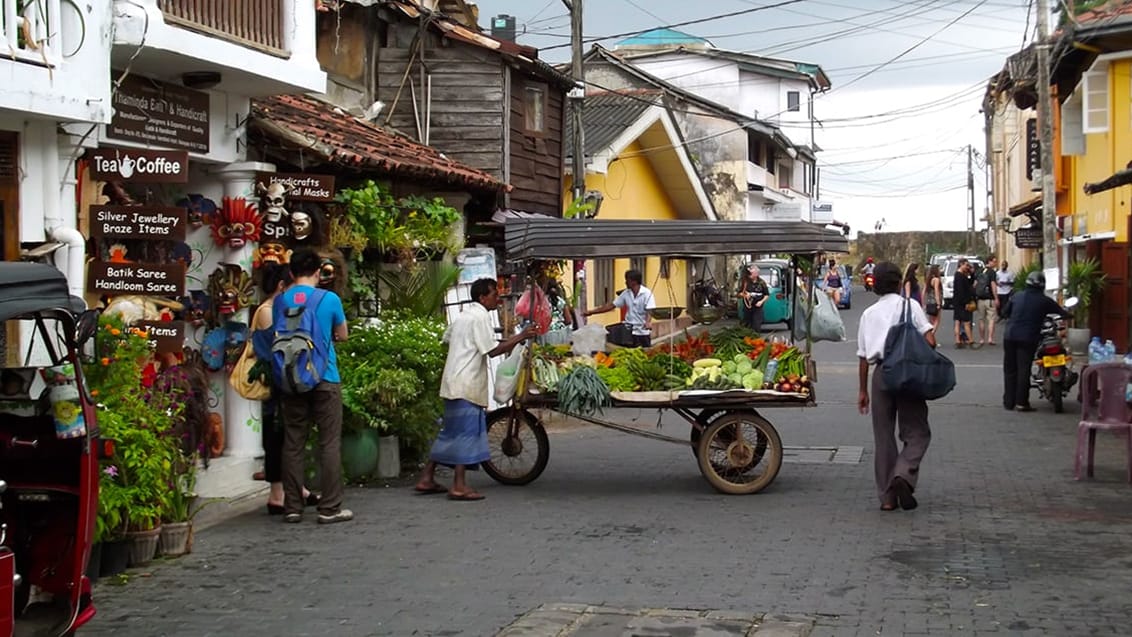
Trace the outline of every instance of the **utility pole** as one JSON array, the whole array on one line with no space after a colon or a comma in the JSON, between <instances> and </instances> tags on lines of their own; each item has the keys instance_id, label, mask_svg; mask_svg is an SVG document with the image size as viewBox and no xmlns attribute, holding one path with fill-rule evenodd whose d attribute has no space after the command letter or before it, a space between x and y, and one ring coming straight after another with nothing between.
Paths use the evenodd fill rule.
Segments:
<instances>
[{"instance_id":1,"label":"utility pole","mask_svg":"<svg viewBox=\"0 0 1132 637\"><path fill-rule=\"evenodd\" d=\"M571 107L572 129L572 193L574 202L580 201L585 196L585 157L583 111L585 91L584 84L583 51L583 0L561 0L570 12L571 18L572 74L574 85L567 96ZM585 260L575 260L573 266L578 293L575 298L576 326L587 304Z\"/></svg>"},{"instance_id":2,"label":"utility pole","mask_svg":"<svg viewBox=\"0 0 1132 637\"><path fill-rule=\"evenodd\" d=\"M1041 187L1043 240L1042 263L1044 269L1058 266L1056 238L1056 199L1054 171L1052 111L1051 97L1049 0L1036 0L1038 37L1036 52L1038 72L1037 82L1038 102L1037 106L1040 144Z\"/></svg>"},{"instance_id":3,"label":"utility pole","mask_svg":"<svg viewBox=\"0 0 1132 637\"><path fill-rule=\"evenodd\" d=\"M975 198L974 183L973 160L973 148L971 144L967 144L967 174L968 208L969 219L968 240L969 250L973 253L977 252L976 237Z\"/></svg>"}]
</instances>

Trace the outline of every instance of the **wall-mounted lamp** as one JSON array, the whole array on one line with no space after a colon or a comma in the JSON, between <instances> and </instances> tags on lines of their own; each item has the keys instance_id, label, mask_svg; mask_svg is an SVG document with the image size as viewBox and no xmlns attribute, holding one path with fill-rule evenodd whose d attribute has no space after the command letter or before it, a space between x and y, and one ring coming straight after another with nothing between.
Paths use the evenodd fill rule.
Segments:
<instances>
[{"instance_id":1,"label":"wall-mounted lamp","mask_svg":"<svg viewBox=\"0 0 1132 637\"><path fill-rule=\"evenodd\" d=\"M181 74L181 80L183 85L188 88L200 90L204 90L212 88L218 85L222 81L222 76L219 72L211 71L194 71Z\"/></svg>"}]
</instances>

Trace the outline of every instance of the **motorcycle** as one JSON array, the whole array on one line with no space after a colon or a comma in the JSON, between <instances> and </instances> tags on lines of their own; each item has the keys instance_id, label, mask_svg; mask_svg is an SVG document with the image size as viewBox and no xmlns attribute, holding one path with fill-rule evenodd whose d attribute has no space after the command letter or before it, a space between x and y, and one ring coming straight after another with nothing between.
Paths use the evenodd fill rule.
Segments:
<instances>
[{"instance_id":1,"label":"motorcycle","mask_svg":"<svg viewBox=\"0 0 1132 637\"><path fill-rule=\"evenodd\" d=\"M1040 397L1049 399L1056 413L1062 413L1064 397L1068 394L1078 380L1078 375L1072 368L1072 359L1065 344L1066 320L1058 314L1047 314L1042 321L1039 344L1036 351L1031 376L1031 387L1036 388ZM1065 306L1068 310L1077 304L1077 298L1066 299Z\"/></svg>"},{"instance_id":2,"label":"motorcycle","mask_svg":"<svg viewBox=\"0 0 1132 637\"><path fill-rule=\"evenodd\" d=\"M35 331L23 361L36 361L33 366L0 368L0 629L0 635L70 636L96 614L91 597L91 582L86 576L98 508L99 460L107 451L99 437L95 406L84 384L79 349L97 330L97 311L84 311L85 303L69 294L67 280L59 270L45 264L2 262L0 266L0 322L24 321Z\"/></svg>"},{"instance_id":3,"label":"motorcycle","mask_svg":"<svg viewBox=\"0 0 1132 637\"><path fill-rule=\"evenodd\" d=\"M863 280L865 292L869 292L873 291L875 281L875 277L872 273L864 274Z\"/></svg>"}]
</instances>

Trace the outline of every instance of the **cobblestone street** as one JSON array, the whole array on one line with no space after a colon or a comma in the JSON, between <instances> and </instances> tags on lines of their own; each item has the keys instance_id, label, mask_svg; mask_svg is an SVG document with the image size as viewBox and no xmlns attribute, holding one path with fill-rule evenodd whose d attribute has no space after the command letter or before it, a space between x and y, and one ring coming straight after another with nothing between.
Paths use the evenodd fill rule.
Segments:
<instances>
[{"instance_id":1,"label":"cobblestone street","mask_svg":"<svg viewBox=\"0 0 1132 637\"><path fill-rule=\"evenodd\" d=\"M505 488L476 473L471 480L488 496L482 503L459 503L391 488L348 489L347 504L358 516L352 523L320 528L310 514L302 525L285 525L257 511L198 534L192 555L131 573L125 586L100 581L94 593L99 614L84 635L496 635L591 635L744 634L787 635L1128 634L1132 580L1132 516L1119 439L1099 437L1096 480L1075 482L1072 473L1077 403L1058 416L1044 403L1033 415L1002 411L998 348L955 352L960 387L930 408L934 437L923 467L915 512L881 513L873 496L871 426L856 410L855 342L819 345L818 408L768 411L790 453L775 483L758 496L732 497L716 494L701 477L689 449L589 427L568 427L551 434L551 463L541 479L524 488ZM649 609L693 610L681 617L701 627L678 631L650 619ZM616 419L651 430L658 420L655 411L621 410ZM674 416L665 416L663 432L682 437L687 428ZM860 308L846 314L851 339ZM556 624L547 618L555 613L574 613ZM872 295L861 294L857 308L867 307ZM857 462L852 448L865 451Z\"/></svg>"}]
</instances>

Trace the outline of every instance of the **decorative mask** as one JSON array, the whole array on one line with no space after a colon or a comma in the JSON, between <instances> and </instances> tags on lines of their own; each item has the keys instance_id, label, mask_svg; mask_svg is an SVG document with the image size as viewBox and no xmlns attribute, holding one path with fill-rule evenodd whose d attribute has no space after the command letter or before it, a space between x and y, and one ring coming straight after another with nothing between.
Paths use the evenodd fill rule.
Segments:
<instances>
[{"instance_id":1,"label":"decorative mask","mask_svg":"<svg viewBox=\"0 0 1132 637\"><path fill-rule=\"evenodd\" d=\"M209 276L209 289L217 314L222 318L229 317L252 303L254 292L253 282L251 276L239 266L234 264L222 264Z\"/></svg>"},{"instance_id":2,"label":"decorative mask","mask_svg":"<svg viewBox=\"0 0 1132 637\"><path fill-rule=\"evenodd\" d=\"M200 327L206 323L211 309L211 300L204 290L192 290L184 300L185 309L184 319L195 327Z\"/></svg>"},{"instance_id":3,"label":"decorative mask","mask_svg":"<svg viewBox=\"0 0 1132 637\"><path fill-rule=\"evenodd\" d=\"M199 194L188 194L186 197L176 202L177 206L186 208L187 212L187 219L190 226L195 229L207 224L211 224L217 212L217 207L214 201Z\"/></svg>"},{"instance_id":4,"label":"decorative mask","mask_svg":"<svg viewBox=\"0 0 1132 637\"><path fill-rule=\"evenodd\" d=\"M126 257L128 250L124 244L118 243L114 243L109 246L109 256L108 261L111 263L129 263L130 261Z\"/></svg>"},{"instance_id":5,"label":"decorative mask","mask_svg":"<svg viewBox=\"0 0 1132 637\"><path fill-rule=\"evenodd\" d=\"M332 289L334 285L337 274L337 267L334 261L329 258L323 258L320 267L318 274L319 278L318 287L326 289Z\"/></svg>"},{"instance_id":6,"label":"decorative mask","mask_svg":"<svg viewBox=\"0 0 1132 637\"><path fill-rule=\"evenodd\" d=\"M292 251L284 244L274 241L263 241L253 252L253 268L258 269L269 264L281 265L289 263L290 256Z\"/></svg>"},{"instance_id":7,"label":"decorative mask","mask_svg":"<svg viewBox=\"0 0 1132 637\"><path fill-rule=\"evenodd\" d=\"M265 220L272 223L278 223L289 214L285 207L286 203L286 197L291 193L293 189L283 184L276 182L265 187L262 183L257 183L256 192L259 197Z\"/></svg>"},{"instance_id":8,"label":"decorative mask","mask_svg":"<svg viewBox=\"0 0 1132 637\"><path fill-rule=\"evenodd\" d=\"M308 213L301 211L295 211L291 216L292 233L295 240L300 241L307 239L311 235L313 228L313 221Z\"/></svg>"},{"instance_id":9,"label":"decorative mask","mask_svg":"<svg viewBox=\"0 0 1132 637\"><path fill-rule=\"evenodd\" d=\"M260 238L263 222L255 206L242 197L223 197L218 220L211 226L213 238L216 244L222 246L226 244L232 248L242 248L249 242L257 242Z\"/></svg>"}]
</instances>

